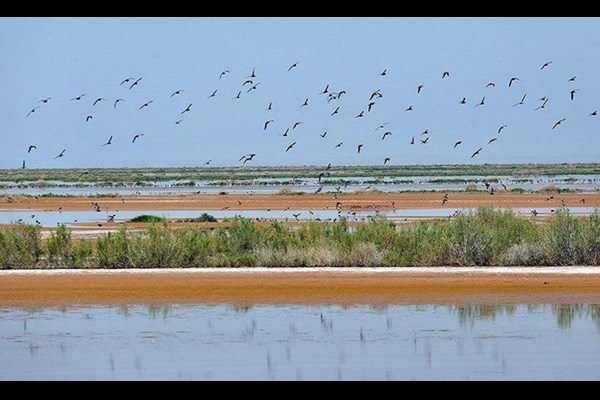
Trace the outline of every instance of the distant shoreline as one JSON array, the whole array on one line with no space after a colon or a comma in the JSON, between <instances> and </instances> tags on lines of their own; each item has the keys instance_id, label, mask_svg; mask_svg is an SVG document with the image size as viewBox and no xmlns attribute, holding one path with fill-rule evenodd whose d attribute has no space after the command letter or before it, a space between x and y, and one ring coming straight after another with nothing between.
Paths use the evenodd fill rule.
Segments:
<instances>
[{"instance_id":1,"label":"distant shoreline","mask_svg":"<svg viewBox=\"0 0 600 400\"><path fill-rule=\"evenodd\" d=\"M0 270L0 307L33 307L104 304L191 303L274 304L475 304L600 303L600 267L408 267L404 268L232 268L81 270Z\"/></svg>"}]
</instances>

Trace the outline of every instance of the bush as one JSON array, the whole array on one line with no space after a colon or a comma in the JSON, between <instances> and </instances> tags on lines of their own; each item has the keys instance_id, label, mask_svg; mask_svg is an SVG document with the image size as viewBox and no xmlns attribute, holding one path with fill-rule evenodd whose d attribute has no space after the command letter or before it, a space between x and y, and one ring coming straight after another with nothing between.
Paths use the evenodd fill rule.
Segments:
<instances>
[{"instance_id":1,"label":"bush","mask_svg":"<svg viewBox=\"0 0 600 400\"><path fill-rule=\"evenodd\" d=\"M151 223L164 222L167 220L163 217L162 217L151 215L141 215L129 220L129 222L136 223Z\"/></svg>"}]
</instances>

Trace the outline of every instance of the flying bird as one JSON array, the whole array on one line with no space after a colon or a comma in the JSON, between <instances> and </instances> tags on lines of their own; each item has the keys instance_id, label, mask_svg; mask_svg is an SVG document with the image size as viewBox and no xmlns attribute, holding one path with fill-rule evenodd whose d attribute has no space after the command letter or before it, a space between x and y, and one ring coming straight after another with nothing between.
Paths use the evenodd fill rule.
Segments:
<instances>
[{"instance_id":1,"label":"flying bird","mask_svg":"<svg viewBox=\"0 0 600 400\"><path fill-rule=\"evenodd\" d=\"M36 149L37 151L37 146L35 145L29 145L27 153L29 154L33 149Z\"/></svg>"},{"instance_id":2,"label":"flying bird","mask_svg":"<svg viewBox=\"0 0 600 400\"><path fill-rule=\"evenodd\" d=\"M70 101L79 101L86 95L84 94L86 93L82 94L76 97L70 99Z\"/></svg>"},{"instance_id":3,"label":"flying bird","mask_svg":"<svg viewBox=\"0 0 600 400\"><path fill-rule=\"evenodd\" d=\"M294 63L288 68L288 72L292 70L293 68L297 67L300 62L296 62Z\"/></svg>"},{"instance_id":4,"label":"flying bird","mask_svg":"<svg viewBox=\"0 0 600 400\"><path fill-rule=\"evenodd\" d=\"M116 108L117 104L122 101L126 101L124 99L120 98L116 100L115 101L113 107L114 108Z\"/></svg>"},{"instance_id":5,"label":"flying bird","mask_svg":"<svg viewBox=\"0 0 600 400\"><path fill-rule=\"evenodd\" d=\"M339 142L334 148L338 148L342 146L343 144L343 142Z\"/></svg>"},{"instance_id":6,"label":"flying bird","mask_svg":"<svg viewBox=\"0 0 600 400\"><path fill-rule=\"evenodd\" d=\"M411 140L410 145L414 145L415 144L415 140L414 135Z\"/></svg>"},{"instance_id":7,"label":"flying bird","mask_svg":"<svg viewBox=\"0 0 600 400\"><path fill-rule=\"evenodd\" d=\"M270 110L268 111L272 110L272 102L269 102L267 109L268 110Z\"/></svg>"},{"instance_id":8,"label":"flying bird","mask_svg":"<svg viewBox=\"0 0 600 400\"><path fill-rule=\"evenodd\" d=\"M424 86L425 85L421 84L417 86L417 94L420 93L420 92L423 88Z\"/></svg>"},{"instance_id":9,"label":"flying bird","mask_svg":"<svg viewBox=\"0 0 600 400\"><path fill-rule=\"evenodd\" d=\"M174 122L176 125L179 125L183 120L184 119L180 119Z\"/></svg>"},{"instance_id":10,"label":"flying bird","mask_svg":"<svg viewBox=\"0 0 600 400\"><path fill-rule=\"evenodd\" d=\"M588 116L597 116L598 112L596 109L595 111L591 112Z\"/></svg>"},{"instance_id":11,"label":"flying bird","mask_svg":"<svg viewBox=\"0 0 600 400\"><path fill-rule=\"evenodd\" d=\"M447 71L444 71L442 75L442 79L446 78L444 77L449 77L450 75L451 74Z\"/></svg>"},{"instance_id":12,"label":"flying bird","mask_svg":"<svg viewBox=\"0 0 600 400\"><path fill-rule=\"evenodd\" d=\"M141 110L146 107L150 105L152 102L153 104L153 100L150 100L139 107L139 110Z\"/></svg>"},{"instance_id":13,"label":"flying bird","mask_svg":"<svg viewBox=\"0 0 600 400\"><path fill-rule=\"evenodd\" d=\"M540 70L542 70L547 67L551 64L552 64L552 61L549 61L545 63L541 66Z\"/></svg>"},{"instance_id":14,"label":"flying bird","mask_svg":"<svg viewBox=\"0 0 600 400\"><path fill-rule=\"evenodd\" d=\"M427 144L427 143L429 139L429 137L424 138L426 139L422 139L420 140L422 144Z\"/></svg>"},{"instance_id":15,"label":"flying bird","mask_svg":"<svg viewBox=\"0 0 600 400\"><path fill-rule=\"evenodd\" d=\"M508 87L511 87L513 83L513 82L521 80L517 77L514 77L509 80Z\"/></svg>"},{"instance_id":16,"label":"flying bird","mask_svg":"<svg viewBox=\"0 0 600 400\"><path fill-rule=\"evenodd\" d=\"M132 83L129 88L130 91L134 86L137 86L139 82L142 78L141 77L139 78Z\"/></svg>"},{"instance_id":17,"label":"flying bird","mask_svg":"<svg viewBox=\"0 0 600 400\"><path fill-rule=\"evenodd\" d=\"M412 111L413 110L413 106L411 104L409 107L404 110L407 111Z\"/></svg>"},{"instance_id":18,"label":"flying bird","mask_svg":"<svg viewBox=\"0 0 600 400\"><path fill-rule=\"evenodd\" d=\"M225 75L228 73L230 73L230 71L229 70L225 70L223 71L222 71L219 77L219 80Z\"/></svg>"},{"instance_id":19,"label":"flying bird","mask_svg":"<svg viewBox=\"0 0 600 400\"><path fill-rule=\"evenodd\" d=\"M287 147L285 151L286 152L287 152L295 146L296 142L295 141L293 142L289 145Z\"/></svg>"},{"instance_id":20,"label":"flying bird","mask_svg":"<svg viewBox=\"0 0 600 400\"><path fill-rule=\"evenodd\" d=\"M540 106L536 107L534 111L538 111L537 110L545 108L546 105L549 99L547 98L542 98L544 99L542 104Z\"/></svg>"},{"instance_id":21,"label":"flying bird","mask_svg":"<svg viewBox=\"0 0 600 400\"><path fill-rule=\"evenodd\" d=\"M293 131L297 126L299 126L301 124L303 124L303 122L299 121L297 122L295 122L292 128Z\"/></svg>"},{"instance_id":22,"label":"flying bird","mask_svg":"<svg viewBox=\"0 0 600 400\"><path fill-rule=\"evenodd\" d=\"M458 145L462 144L462 141L458 141L454 143L454 147L452 148L456 148Z\"/></svg>"},{"instance_id":23,"label":"flying bird","mask_svg":"<svg viewBox=\"0 0 600 400\"><path fill-rule=\"evenodd\" d=\"M88 115L86 118L86 122L89 122L92 118L93 120L93 116L92 115Z\"/></svg>"},{"instance_id":24,"label":"flying bird","mask_svg":"<svg viewBox=\"0 0 600 400\"><path fill-rule=\"evenodd\" d=\"M481 103L476 104L475 108L476 107L479 106L483 106L485 101L485 95L480 102Z\"/></svg>"},{"instance_id":25,"label":"flying bird","mask_svg":"<svg viewBox=\"0 0 600 400\"><path fill-rule=\"evenodd\" d=\"M474 152L471 156L471 158L473 158L477 155L482 151L482 148L480 148Z\"/></svg>"},{"instance_id":26,"label":"flying bird","mask_svg":"<svg viewBox=\"0 0 600 400\"><path fill-rule=\"evenodd\" d=\"M374 100L372 99L376 97L380 98L384 96L380 93L380 89L375 90L370 96L369 101Z\"/></svg>"},{"instance_id":27,"label":"flying bird","mask_svg":"<svg viewBox=\"0 0 600 400\"><path fill-rule=\"evenodd\" d=\"M249 79L248 79L244 81L242 85L242 86L246 86L244 85L248 84L252 85L253 83L253 81Z\"/></svg>"},{"instance_id":28,"label":"flying bird","mask_svg":"<svg viewBox=\"0 0 600 400\"><path fill-rule=\"evenodd\" d=\"M489 87L495 87L495 83L493 82L489 82L486 86L486 88Z\"/></svg>"},{"instance_id":29,"label":"flying bird","mask_svg":"<svg viewBox=\"0 0 600 400\"><path fill-rule=\"evenodd\" d=\"M22 168L21 166L22 169L26 169L26 163L24 159L22 162Z\"/></svg>"},{"instance_id":30,"label":"flying bird","mask_svg":"<svg viewBox=\"0 0 600 400\"><path fill-rule=\"evenodd\" d=\"M364 110L360 112L355 118L360 118L364 116Z\"/></svg>"},{"instance_id":31,"label":"flying bird","mask_svg":"<svg viewBox=\"0 0 600 400\"><path fill-rule=\"evenodd\" d=\"M497 132L499 134L500 134L502 130L506 128L508 125L504 125L500 126Z\"/></svg>"},{"instance_id":32,"label":"flying bird","mask_svg":"<svg viewBox=\"0 0 600 400\"><path fill-rule=\"evenodd\" d=\"M50 97L46 98L45 98L38 101L37 103L48 103L48 101L52 98Z\"/></svg>"},{"instance_id":33,"label":"flying bird","mask_svg":"<svg viewBox=\"0 0 600 400\"><path fill-rule=\"evenodd\" d=\"M37 106L35 107L28 112L26 116L27 117L31 114L35 112L36 109L40 108L40 106Z\"/></svg>"},{"instance_id":34,"label":"flying bird","mask_svg":"<svg viewBox=\"0 0 600 400\"><path fill-rule=\"evenodd\" d=\"M566 120L566 118L562 118L564 119L561 119L554 124L552 128L553 129L554 129L559 125Z\"/></svg>"},{"instance_id":35,"label":"flying bird","mask_svg":"<svg viewBox=\"0 0 600 400\"><path fill-rule=\"evenodd\" d=\"M216 93L217 93L218 89L217 90L213 90L215 91L210 95L206 98L208 98L215 97Z\"/></svg>"},{"instance_id":36,"label":"flying bird","mask_svg":"<svg viewBox=\"0 0 600 400\"><path fill-rule=\"evenodd\" d=\"M186 112L190 112L191 110L192 103L190 103L180 114L180 115L186 113Z\"/></svg>"},{"instance_id":37,"label":"flying bird","mask_svg":"<svg viewBox=\"0 0 600 400\"><path fill-rule=\"evenodd\" d=\"M368 108L367 112L370 112L372 108L376 103L375 102L372 102L368 103Z\"/></svg>"},{"instance_id":38,"label":"flying bird","mask_svg":"<svg viewBox=\"0 0 600 400\"><path fill-rule=\"evenodd\" d=\"M360 154L360 152L363 146L364 146L363 144L359 144L357 147L357 153Z\"/></svg>"},{"instance_id":39,"label":"flying bird","mask_svg":"<svg viewBox=\"0 0 600 400\"><path fill-rule=\"evenodd\" d=\"M122 85L131 81L135 79L136 78L127 78L123 80L120 84L121 87Z\"/></svg>"},{"instance_id":40,"label":"flying bird","mask_svg":"<svg viewBox=\"0 0 600 400\"><path fill-rule=\"evenodd\" d=\"M568 82L574 82L576 80L576 76L575 76L571 77L571 78L566 81Z\"/></svg>"},{"instance_id":41,"label":"flying bird","mask_svg":"<svg viewBox=\"0 0 600 400\"><path fill-rule=\"evenodd\" d=\"M327 84L323 91L318 94L327 94L329 89L329 84Z\"/></svg>"},{"instance_id":42,"label":"flying bird","mask_svg":"<svg viewBox=\"0 0 600 400\"><path fill-rule=\"evenodd\" d=\"M379 74L382 76L388 75L387 74L387 69L385 69Z\"/></svg>"},{"instance_id":43,"label":"flying bird","mask_svg":"<svg viewBox=\"0 0 600 400\"><path fill-rule=\"evenodd\" d=\"M391 136L392 134L392 132L390 131L388 131L384 133L381 140L383 140L387 137L385 136Z\"/></svg>"},{"instance_id":44,"label":"flying bird","mask_svg":"<svg viewBox=\"0 0 600 400\"><path fill-rule=\"evenodd\" d=\"M386 164L391 160L389 157L386 157L384 160L383 164L385 165Z\"/></svg>"},{"instance_id":45,"label":"flying bird","mask_svg":"<svg viewBox=\"0 0 600 400\"><path fill-rule=\"evenodd\" d=\"M497 141L497 138L495 137L493 138L488 141L488 145L495 141Z\"/></svg>"},{"instance_id":46,"label":"flying bird","mask_svg":"<svg viewBox=\"0 0 600 400\"><path fill-rule=\"evenodd\" d=\"M110 136L109 140L101 146L105 146L113 144L112 143L113 136Z\"/></svg>"},{"instance_id":47,"label":"flying bird","mask_svg":"<svg viewBox=\"0 0 600 400\"><path fill-rule=\"evenodd\" d=\"M319 135L321 138L325 138L326 134L327 136L327 132L326 130L323 134L319 134Z\"/></svg>"},{"instance_id":48,"label":"flying bird","mask_svg":"<svg viewBox=\"0 0 600 400\"><path fill-rule=\"evenodd\" d=\"M300 107L308 106L308 98L306 98L304 102Z\"/></svg>"},{"instance_id":49,"label":"flying bird","mask_svg":"<svg viewBox=\"0 0 600 400\"><path fill-rule=\"evenodd\" d=\"M67 149L63 149L60 154L53 158L55 159L63 157L66 150Z\"/></svg>"},{"instance_id":50,"label":"flying bird","mask_svg":"<svg viewBox=\"0 0 600 400\"><path fill-rule=\"evenodd\" d=\"M251 75L246 78L254 78L256 77L255 72L255 67L253 67Z\"/></svg>"},{"instance_id":51,"label":"flying bird","mask_svg":"<svg viewBox=\"0 0 600 400\"><path fill-rule=\"evenodd\" d=\"M264 129L262 130L266 130L268 126L271 123L275 121L271 119L272 120L267 120L264 124Z\"/></svg>"},{"instance_id":52,"label":"flying bird","mask_svg":"<svg viewBox=\"0 0 600 400\"><path fill-rule=\"evenodd\" d=\"M255 84L247 90L247 93L253 90L256 90L258 85L262 82L259 82Z\"/></svg>"},{"instance_id":53,"label":"flying bird","mask_svg":"<svg viewBox=\"0 0 600 400\"><path fill-rule=\"evenodd\" d=\"M241 91L239 91L236 97L232 98L235 99L239 99L241 94Z\"/></svg>"},{"instance_id":54,"label":"flying bird","mask_svg":"<svg viewBox=\"0 0 600 400\"><path fill-rule=\"evenodd\" d=\"M177 90L170 95L171 98L184 92L184 90L180 89L181 90Z\"/></svg>"},{"instance_id":55,"label":"flying bird","mask_svg":"<svg viewBox=\"0 0 600 400\"><path fill-rule=\"evenodd\" d=\"M133 138L132 143L135 143L136 140L142 136L144 136L144 134L136 134Z\"/></svg>"},{"instance_id":56,"label":"flying bird","mask_svg":"<svg viewBox=\"0 0 600 400\"><path fill-rule=\"evenodd\" d=\"M462 97L462 98L459 103L460 104L466 104L466 97Z\"/></svg>"},{"instance_id":57,"label":"flying bird","mask_svg":"<svg viewBox=\"0 0 600 400\"><path fill-rule=\"evenodd\" d=\"M106 101L106 99L102 98L98 98L94 101L93 106L94 106L101 101Z\"/></svg>"},{"instance_id":58,"label":"flying bird","mask_svg":"<svg viewBox=\"0 0 600 400\"><path fill-rule=\"evenodd\" d=\"M514 107L519 105L523 105L524 103L525 97L526 99L526 94L524 94L521 100L517 103L512 106Z\"/></svg>"},{"instance_id":59,"label":"flying bird","mask_svg":"<svg viewBox=\"0 0 600 400\"><path fill-rule=\"evenodd\" d=\"M570 97L573 102L575 94L578 90L578 89L574 89L570 91Z\"/></svg>"}]
</instances>

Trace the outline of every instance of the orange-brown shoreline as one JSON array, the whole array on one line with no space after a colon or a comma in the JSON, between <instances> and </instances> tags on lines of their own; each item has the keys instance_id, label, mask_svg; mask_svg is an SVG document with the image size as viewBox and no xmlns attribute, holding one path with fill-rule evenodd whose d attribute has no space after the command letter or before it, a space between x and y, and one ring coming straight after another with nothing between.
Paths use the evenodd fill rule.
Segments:
<instances>
[{"instance_id":1,"label":"orange-brown shoreline","mask_svg":"<svg viewBox=\"0 0 600 400\"><path fill-rule=\"evenodd\" d=\"M246 270L221 272L179 271L155 273L140 271L78 271L74 273L0 273L0 306L39 307L81 304L221 303L246 304L475 304L594 303L600 303L600 274L553 273L546 270L542 272L489 273L481 272L431 272L389 271L384 273L370 272L353 273L330 271L255 272Z\"/></svg>"}]
</instances>

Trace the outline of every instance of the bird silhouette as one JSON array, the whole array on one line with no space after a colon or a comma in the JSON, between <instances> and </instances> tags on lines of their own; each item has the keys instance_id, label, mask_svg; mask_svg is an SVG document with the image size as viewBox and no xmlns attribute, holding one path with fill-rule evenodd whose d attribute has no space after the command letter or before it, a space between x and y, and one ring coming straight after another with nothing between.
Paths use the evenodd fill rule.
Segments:
<instances>
[{"instance_id":1,"label":"bird silhouette","mask_svg":"<svg viewBox=\"0 0 600 400\"><path fill-rule=\"evenodd\" d=\"M422 144L427 144L427 143L429 139L429 137L424 138L426 139L422 139L420 140Z\"/></svg>"},{"instance_id":2,"label":"bird silhouette","mask_svg":"<svg viewBox=\"0 0 600 400\"><path fill-rule=\"evenodd\" d=\"M444 71L442 75L442 79L446 78L444 77L449 77L450 75L451 74L447 71Z\"/></svg>"},{"instance_id":3,"label":"bird silhouette","mask_svg":"<svg viewBox=\"0 0 600 400\"><path fill-rule=\"evenodd\" d=\"M127 78L123 80L120 84L121 87L122 85L131 81L135 79L136 78Z\"/></svg>"},{"instance_id":4,"label":"bird silhouette","mask_svg":"<svg viewBox=\"0 0 600 400\"><path fill-rule=\"evenodd\" d=\"M229 70L225 70L221 72L219 78L219 80L225 75L228 73L230 73L230 71Z\"/></svg>"},{"instance_id":5,"label":"bird silhouette","mask_svg":"<svg viewBox=\"0 0 600 400\"><path fill-rule=\"evenodd\" d=\"M21 166L22 169L26 169L26 163L24 159L22 162L22 168Z\"/></svg>"},{"instance_id":6,"label":"bird silhouette","mask_svg":"<svg viewBox=\"0 0 600 400\"><path fill-rule=\"evenodd\" d=\"M592 112L587 116L596 116L598 115L598 111L596 110Z\"/></svg>"},{"instance_id":7,"label":"bird silhouette","mask_svg":"<svg viewBox=\"0 0 600 400\"><path fill-rule=\"evenodd\" d=\"M242 86L246 86L244 85L248 84L252 85L253 84L253 80L248 79L244 81L242 85Z\"/></svg>"},{"instance_id":8,"label":"bird silhouette","mask_svg":"<svg viewBox=\"0 0 600 400\"><path fill-rule=\"evenodd\" d=\"M268 110L270 110L268 111L272 110L272 102L269 102L267 109Z\"/></svg>"},{"instance_id":9,"label":"bird silhouette","mask_svg":"<svg viewBox=\"0 0 600 400\"><path fill-rule=\"evenodd\" d=\"M308 106L308 98L306 98L304 102L300 107Z\"/></svg>"},{"instance_id":10,"label":"bird silhouette","mask_svg":"<svg viewBox=\"0 0 600 400\"><path fill-rule=\"evenodd\" d=\"M454 143L454 147L452 148L456 148L458 145L462 144L462 141L458 141Z\"/></svg>"},{"instance_id":11,"label":"bird silhouette","mask_svg":"<svg viewBox=\"0 0 600 400\"><path fill-rule=\"evenodd\" d=\"M327 132L326 130L323 134L319 134L319 135L321 138L325 138L326 134L327 136Z\"/></svg>"},{"instance_id":12,"label":"bird silhouette","mask_svg":"<svg viewBox=\"0 0 600 400\"><path fill-rule=\"evenodd\" d=\"M119 102L125 101L124 99L120 98L116 100L115 101L113 107L113 108L117 108L116 107Z\"/></svg>"},{"instance_id":13,"label":"bird silhouette","mask_svg":"<svg viewBox=\"0 0 600 400\"><path fill-rule=\"evenodd\" d=\"M488 145L495 141L497 141L497 138L495 137L493 138L488 141Z\"/></svg>"},{"instance_id":14,"label":"bird silhouette","mask_svg":"<svg viewBox=\"0 0 600 400\"><path fill-rule=\"evenodd\" d=\"M539 106L534 109L534 111L536 111L540 109L544 109L546 105L547 104L549 99L548 98L544 98L543 103Z\"/></svg>"},{"instance_id":15,"label":"bird silhouette","mask_svg":"<svg viewBox=\"0 0 600 400\"><path fill-rule=\"evenodd\" d=\"M109 140L101 146L105 146L113 144L112 143L113 136L110 136Z\"/></svg>"},{"instance_id":16,"label":"bird silhouette","mask_svg":"<svg viewBox=\"0 0 600 400\"><path fill-rule=\"evenodd\" d=\"M566 81L568 82L574 82L576 80L576 76L572 76L571 78Z\"/></svg>"},{"instance_id":17,"label":"bird silhouette","mask_svg":"<svg viewBox=\"0 0 600 400\"><path fill-rule=\"evenodd\" d=\"M384 133L381 140L384 140L387 136L391 136L392 134L392 132L390 131L388 131Z\"/></svg>"},{"instance_id":18,"label":"bird silhouette","mask_svg":"<svg viewBox=\"0 0 600 400\"><path fill-rule=\"evenodd\" d=\"M462 98L459 103L460 104L466 104L466 97L462 97Z\"/></svg>"},{"instance_id":19,"label":"bird silhouette","mask_svg":"<svg viewBox=\"0 0 600 400\"><path fill-rule=\"evenodd\" d=\"M292 130L293 130L300 125L304 123L300 121L297 122L296 121L293 125Z\"/></svg>"},{"instance_id":20,"label":"bird silhouette","mask_svg":"<svg viewBox=\"0 0 600 400\"><path fill-rule=\"evenodd\" d=\"M503 125L499 127L497 133L500 134L502 130L506 128L508 125Z\"/></svg>"},{"instance_id":21,"label":"bird silhouette","mask_svg":"<svg viewBox=\"0 0 600 400\"><path fill-rule=\"evenodd\" d=\"M262 82L257 82L257 83L250 87L247 91L247 93L253 90L256 90L258 85Z\"/></svg>"},{"instance_id":22,"label":"bird silhouette","mask_svg":"<svg viewBox=\"0 0 600 400\"><path fill-rule=\"evenodd\" d=\"M574 89L570 91L570 97L573 102L575 94L578 90L578 89Z\"/></svg>"},{"instance_id":23,"label":"bird silhouette","mask_svg":"<svg viewBox=\"0 0 600 400\"><path fill-rule=\"evenodd\" d=\"M86 95L84 94L86 93L82 94L76 97L70 99L70 101L79 101Z\"/></svg>"},{"instance_id":24,"label":"bird silhouette","mask_svg":"<svg viewBox=\"0 0 600 400\"><path fill-rule=\"evenodd\" d=\"M178 90L177 90L170 95L171 98L184 92L184 90L182 89Z\"/></svg>"},{"instance_id":25,"label":"bird silhouette","mask_svg":"<svg viewBox=\"0 0 600 400\"><path fill-rule=\"evenodd\" d=\"M55 157L54 158L54 159L61 158L63 157L66 150L67 149L63 149L60 153L60 154Z\"/></svg>"},{"instance_id":26,"label":"bird silhouette","mask_svg":"<svg viewBox=\"0 0 600 400\"><path fill-rule=\"evenodd\" d=\"M101 101L108 101L104 98L98 98L94 101L93 106L94 106Z\"/></svg>"},{"instance_id":27,"label":"bird silhouette","mask_svg":"<svg viewBox=\"0 0 600 400\"><path fill-rule=\"evenodd\" d=\"M255 71L255 67L253 67L251 75L246 78L255 78L256 76Z\"/></svg>"},{"instance_id":28,"label":"bird silhouette","mask_svg":"<svg viewBox=\"0 0 600 400\"><path fill-rule=\"evenodd\" d=\"M380 98L384 96L380 93L380 89L378 89L372 93L369 98L369 101L373 100L374 97Z\"/></svg>"},{"instance_id":29,"label":"bird silhouette","mask_svg":"<svg viewBox=\"0 0 600 400\"><path fill-rule=\"evenodd\" d=\"M383 163L384 165L391 160L389 157L385 157L387 158L384 158L384 162Z\"/></svg>"},{"instance_id":30,"label":"bird silhouette","mask_svg":"<svg viewBox=\"0 0 600 400\"><path fill-rule=\"evenodd\" d=\"M190 112L191 110L192 103L191 103L179 114L181 115L187 112Z\"/></svg>"},{"instance_id":31,"label":"bird silhouette","mask_svg":"<svg viewBox=\"0 0 600 400\"><path fill-rule=\"evenodd\" d=\"M132 142L133 143L135 143L137 139L141 137L142 136L144 136L144 134L137 134L133 137Z\"/></svg>"},{"instance_id":32,"label":"bird silhouette","mask_svg":"<svg viewBox=\"0 0 600 400\"><path fill-rule=\"evenodd\" d=\"M359 144L357 147L357 153L360 154L361 150L364 145L363 144Z\"/></svg>"},{"instance_id":33,"label":"bird silhouette","mask_svg":"<svg viewBox=\"0 0 600 400\"><path fill-rule=\"evenodd\" d=\"M367 112L370 112L372 108L376 103L374 102L370 102L369 101L368 106Z\"/></svg>"},{"instance_id":34,"label":"bird silhouette","mask_svg":"<svg viewBox=\"0 0 600 400\"><path fill-rule=\"evenodd\" d=\"M293 142L289 145L287 147L285 151L286 152L287 152L291 149L296 145L296 142L295 141Z\"/></svg>"},{"instance_id":35,"label":"bird silhouette","mask_svg":"<svg viewBox=\"0 0 600 400\"><path fill-rule=\"evenodd\" d=\"M86 118L86 122L89 122L92 118L93 120L93 116L92 115L88 115Z\"/></svg>"},{"instance_id":36,"label":"bird silhouette","mask_svg":"<svg viewBox=\"0 0 600 400\"><path fill-rule=\"evenodd\" d=\"M288 68L288 72L292 70L292 69L297 67L300 62L296 62L294 63Z\"/></svg>"},{"instance_id":37,"label":"bird silhouette","mask_svg":"<svg viewBox=\"0 0 600 400\"><path fill-rule=\"evenodd\" d=\"M419 94L423 88L424 86L425 85L421 84L417 86L417 94Z\"/></svg>"},{"instance_id":38,"label":"bird silhouette","mask_svg":"<svg viewBox=\"0 0 600 400\"><path fill-rule=\"evenodd\" d=\"M327 84L323 91L319 93L320 95L323 94L327 94L329 89L329 84Z\"/></svg>"},{"instance_id":39,"label":"bird silhouette","mask_svg":"<svg viewBox=\"0 0 600 400\"><path fill-rule=\"evenodd\" d=\"M280 136L287 137L288 135L288 133L290 129L289 126L287 129L286 127L285 133Z\"/></svg>"},{"instance_id":40,"label":"bird silhouette","mask_svg":"<svg viewBox=\"0 0 600 400\"><path fill-rule=\"evenodd\" d=\"M267 120L264 124L264 129L262 130L266 130L268 126L271 123L275 121L271 119L272 120Z\"/></svg>"},{"instance_id":41,"label":"bird silhouette","mask_svg":"<svg viewBox=\"0 0 600 400\"><path fill-rule=\"evenodd\" d=\"M51 98L52 97L49 97L42 99L37 102L38 103L44 103L44 104L48 103L48 102Z\"/></svg>"},{"instance_id":42,"label":"bird silhouette","mask_svg":"<svg viewBox=\"0 0 600 400\"><path fill-rule=\"evenodd\" d=\"M477 155L482 151L482 148L480 148L474 152L471 156L471 158L473 158Z\"/></svg>"},{"instance_id":43,"label":"bird silhouette","mask_svg":"<svg viewBox=\"0 0 600 400\"><path fill-rule=\"evenodd\" d=\"M237 95L232 99L239 99L241 94L241 91L239 91Z\"/></svg>"},{"instance_id":44,"label":"bird silhouette","mask_svg":"<svg viewBox=\"0 0 600 400\"><path fill-rule=\"evenodd\" d=\"M360 118L364 116L364 110L360 112L355 118Z\"/></svg>"},{"instance_id":45,"label":"bird silhouette","mask_svg":"<svg viewBox=\"0 0 600 400\"><path fill-rule=\"evenodd\" d=\"M519 105L523 105L524 103L525 97L526 99L526 94L524 94L520 101L512 106L514 107Z\"/></svg>"},{"instance_id":46,"label":"bird silhouette","mask_svg":"<svg viewBox=\"0 0 600 400\"><path fill-rule=\"evenodd\" d=\"M143 104L139 107L139 110L141 110L146 107L148 107L152 102L153 104L153 100L151 100Z\"/></svg>"},{"instance_id":47,"label":"bird silhouette","mask_svg":"<svg viewBox=\"0 0 600 400\"><path fill-rule=\"evenodd\" d=\"M138 85L142 78L141 77L139 78L132 83L129 88L130 91L133 87Z\"/></svg>"},{"instance_id":48,"label":"bird silhouette","mask_svg":"<svg viewBox=\"0 0 600 400\"><path fill-rule=\"evenodd\" d=\"M489 82L486 86L486 88L491 87L495 87L495 83L493 82Z\"/></svg>"},{"instance_id":49,"label":"bird silhouette","mask_svg":"<svg viewBox=\"0 0 600 400\"><path fill-rule=\"evenodd\" d=\"M404 110L406 111L409 112L407 111L412 111L413 110L413 106L411 104L409 107Z\"/></svg>"},{"instance_id":50,"label":"bird silhouette","mask_svg":"<svg viewBox=\"0 0 600 400\"><path fill-rule=\"evenodd\" d=\"M179 125L183 120L184 119L180 119L176 121L173 122L177 125Z\"/></svg>"},{"instance_id":51,"label":"bird silhouette","mask_svg":"<svg viewBox=\"0 0 600 400\"><path fill-rule=\"evenodd\" d=\"M387 74L387 69L385 69L379 74L382 76L388 75Z\"/></svg>"},{"instance_id":52,"label":"bird silhouette","mask_svg":"<svg viewBox=\"0 0 600 400\"><path fill-rule=\"evenodd\" d=\"M410 144L413 145L415 144L415 140L414 135L411 140Z\"/></svg>"},{"instance_id":53,"label":"bird silhouette","mask_svg":"<svg viewBox=\"0 0 600 400\"><path fill-rule=\"evenodd\" d=\"M27 117L31 114L35 112L35 110L40 108L40 106L37 106L35 107L28 112L26 116Z\"/></svg>"},{"instance_id":54,"label":"bird silhouette","mask_svg":"<svg viewBox=\"0 0 600 400\"><path fill-rule=\"evenodd\" d=\"M563 122L567 119L566 118L562 118L553 125L552 129L554 129L558 126Z\"/></svg>"},{"instance_id":55,"label":"bird silhouette","mask_svg":"<svg viewBox=\"0 0 600 400\"><path fill-rule=\"evenodd\" d=\"M210 98L215 97L216 94L218 90L219 89L215 90L214 90L211 95L208 96L207 99Z\"/></svg>"},{"instance_id":56,"label":"bird silhouette","mask_svg":"<svg viewBox=\"0 0 600 400\"><path fill-rule=\"evenodd\" d=\"M475 108L476 107L479 106L483 106L485 103L485 95L480 102L481 103L476 104Z\"/></svg>"},{"instance_id":57,"label":"bird silhouette","mask_svg":"<svg viewBox=\"0 0 600 400\"><path fill-rule=\"evenodd\" d=\"M541 67L540 70L542 70L547 67L551 64L552 64L552 61L547 61L549 62L545 62Z\"/></svg>"},{"instance_id":58,"label":"bird silhouette","mask_svg":"<svg viewBox=\"0 0 600 400\"><path fill-rule=\"evenodd\" d=\"M332 116L338 113L340 108L339 106L329 115Z\"/></svg>"},{"instance_id":59,"label":"bird silhouette","mask_svg":"<svg viewBox=\"0 0 600 400\"><path fill-rule=\"evenodd\" d=\"M38 150L37 149L37 146L35 145L29 145L28 148L27 154L28 152L28 154L34 149Z\"/></svg>"},{"instance_id":60,"label":"bird silhouette","mask_svg":"<svg viewBox=\"0 0 600 400\"><path fill-rule=\"evenodd\" d=\"M343 142L339 142L334 148L338 148L342 146L343 144Z\"/></svg>"},{"instance_id":61,"label":"bird silhouette","mask_svg":"<svg viewBox=\"0 0 600 400\"><path fill-rule=\"evenodd\" d=\"M508 85L509 89L512 86L513 82L521 80L517 77L514 77L510 79Z\"/></svg>"}]
</instances>

